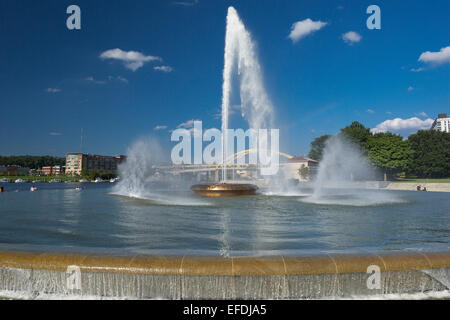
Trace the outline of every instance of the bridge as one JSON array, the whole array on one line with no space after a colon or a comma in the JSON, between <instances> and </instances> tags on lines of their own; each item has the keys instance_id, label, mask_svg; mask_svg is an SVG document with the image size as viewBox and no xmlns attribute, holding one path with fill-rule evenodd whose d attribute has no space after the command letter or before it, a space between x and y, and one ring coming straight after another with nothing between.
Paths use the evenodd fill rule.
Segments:
<instances>
[{"instance_id":1,"label":"bridge","mask_svg":"<svg viewBox=\"0 0 450 320\"><path fill-rule=\"evenodd\" d=\"M225 159L225 165L221 163L215 164L184 164L172 166L168 168L170 173L174 175L184 175L188 174L192 175L197 174L197 181L202 179L201 175L204 174L204 180L211 181L220 181L224 165L227 170L227 179L235 179L236 172L241 177L247 177L253 179L259 178L259 172L260 164L255 164L243 163L242 158L258 152L256 149L249 149L236 152ZM288 159L292 159L295 157L282 151L277 153L282 157ZM281 162L279 166L284 166Z\"/></svg>"}]
</instances>

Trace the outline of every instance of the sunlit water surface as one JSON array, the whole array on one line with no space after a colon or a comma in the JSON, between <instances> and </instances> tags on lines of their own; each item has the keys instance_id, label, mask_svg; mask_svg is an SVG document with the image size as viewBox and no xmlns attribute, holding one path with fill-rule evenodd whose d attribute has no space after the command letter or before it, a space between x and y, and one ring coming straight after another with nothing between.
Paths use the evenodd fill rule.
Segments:
<instances>
[{"instance_id":1,"label":"sunlit water surface","mask_svg":"<svg viewBox=\"0 0 450 320\"><path fill-rule=\"evenodd\" d=\"M450 246L450 193L373 191L345 192L339 195L334 194L320 199L309 198L306 191L290 192L286 196L270 193L238 198L198 198L189 191L173 193L167 190L152 191L146 199L135 199L111 194L112 190L111 184L86 184L86 190L77 191L74 184L37 184L39 191L29 192L30 184L4 184L6 192L0 194L0 248L78 252L102 252L128 254L198 255L225 256L248 255L289 255L322 253L415 250L448 250ZM375 199L389 199L383 202Z\"/></svg>"}]
</instances>

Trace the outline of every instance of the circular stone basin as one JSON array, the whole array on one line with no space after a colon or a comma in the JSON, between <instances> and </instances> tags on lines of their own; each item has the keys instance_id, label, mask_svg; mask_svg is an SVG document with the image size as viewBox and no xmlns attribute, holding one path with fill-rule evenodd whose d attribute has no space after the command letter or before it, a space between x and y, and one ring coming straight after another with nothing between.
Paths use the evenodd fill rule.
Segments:
<instances>
[{"instance_id":1,"label":"circular stone basin","mask_svg":"<svg viewBox=\"0 0 450 320\"><path fill-rule=\"evenodd\" d=\"M217 184L201 184L193 185L191 188L197 195L209 197L227 197L238 196L251 195L255 194L258 189L257 185L248 184L224 183Z\"/></svg>"}]
</instances>

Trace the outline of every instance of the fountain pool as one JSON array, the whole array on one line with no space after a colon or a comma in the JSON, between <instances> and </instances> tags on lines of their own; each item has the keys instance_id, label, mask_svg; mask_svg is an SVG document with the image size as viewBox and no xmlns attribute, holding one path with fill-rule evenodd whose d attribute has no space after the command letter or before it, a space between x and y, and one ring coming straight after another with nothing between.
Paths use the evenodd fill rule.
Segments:
<instances>
[{"instance_id":1,"label":"fountain pool","mask_svg":"<svg viewBox=\"0 0 450 320\"><path fill-rule=\"evenodd\" d=\"M0 195L0 297L37 299L84 298L249 299L348 298L400 298L407 294L414 298L449 298L450 242L448 209L450 198L447 193L388 191L397 201L380 202L364 205L350 193L343 197L325 196L326 203L317 203L307 190L301 190L288 196L264 194L264 188L255 196L228 198L201 198L190 192L156 189L140 198L113 195L114 190L107 184L89 184L86 190L78 191L66 184L40 185L38 192L28 192L28 186L5 185L7 191ZM374 290L367 287L368 269L375 266L381 270L380 287ZM80 287L75 290L67 286L70 268L80 268ZM361 190L357 195L375 196L387 191ZM10 189L22 188L21 192L14 192Z\"/></svg>"},{"instance_id":2,"label":"fountain pool","mask_svg":"<svg viewBox=\"0 0 450 320\"><path fill-rule=\"evenodd\" d=\"M6 192L0 195L0 245L8 247L38 248L53 251L107 252L138 254L230 256L243 255L295 255L309 253L369 252L419 250L447 250L450 246L450 218L448 211L450 204L450 195L446 193L368 190L337 195L333 194L318 201L308 195L308 190L298 190L298 195L284 196L271 193L265 195L262 188L257 195L234 198L204 198L195 196L191 191L184 192L161 188L138 198L114 195L114 189L108 184L90 184L86 190L78 191L65 184L42 184L37 192L28 192L29 186L21 185L23 192L8 192L20 187L5 185ZM371 199L369 205L365 205L365 199Z\"/></svg>"}]
</instances>

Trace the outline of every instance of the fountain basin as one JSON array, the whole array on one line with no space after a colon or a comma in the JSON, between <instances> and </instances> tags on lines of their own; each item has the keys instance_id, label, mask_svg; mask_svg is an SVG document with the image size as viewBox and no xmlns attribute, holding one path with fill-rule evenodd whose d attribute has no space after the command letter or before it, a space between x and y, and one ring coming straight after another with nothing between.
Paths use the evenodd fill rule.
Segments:
<instances>
[{"instance_id":1,"label":"fountain basin","mask_svg":"<svg viewBox=\"0 0 450 320\"><path fill-rule=\"evenodd\" d=\"M142 255L122 256L13 251L0 250L0 291L4 294L17 293L19 297L40 298L35 295L63 297L78 296L150 299L154 298L173 299L301 299L367 297L386 294L422 294L428 292L446 294L450 272L450 252L423 252L344 255L340 254L329 255L324 253L311 256L235 257L146 256ZM372 275L366 271L376 265L380 271L380 285L377 289L368 287L368 278ZM79 269L79 283L76 288L68 287L69 270Z\"/></svg>"},{"instance_id":2,"label":"fountain basin","mask_svg":"<svg viewBox=\"0 0 450 320\"><path fill-rule=\"evenodd\" d=\"M191 188L197 195L209 197L229 197L250 195L254 195L259 188L255 185L251 184L229 183L220 183L218 184L201 184L193 185Z\"/></svg>"}]
</instances>

